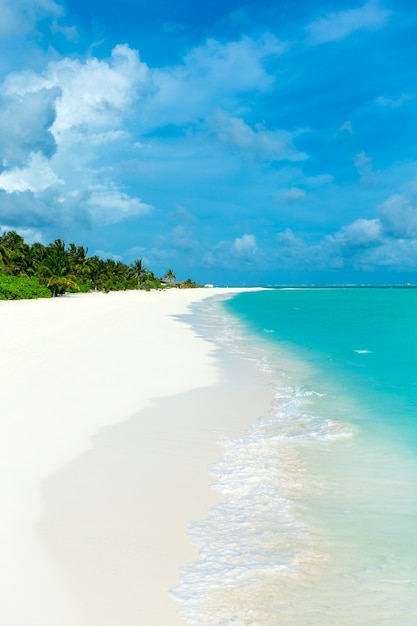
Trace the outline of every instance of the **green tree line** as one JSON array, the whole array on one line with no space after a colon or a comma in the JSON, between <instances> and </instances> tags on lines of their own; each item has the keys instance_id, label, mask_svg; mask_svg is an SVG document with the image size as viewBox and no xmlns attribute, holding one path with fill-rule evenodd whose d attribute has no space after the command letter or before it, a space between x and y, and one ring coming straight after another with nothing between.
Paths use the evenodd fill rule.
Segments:
<instances>
[{"instance_id":1,"label":"green tree line","mask_svg":"<svg viewBox=\"0 0 417 626\"><path fill-rule=\"evenodd\" d=\"M14 299L48 297L54 297L66 293L100 291L107 292L115 290L143 289L147 290L166 288L170 286L189 287L198 286L190 279L178 284L174 273L170 268L163 279L156 277L152 271L144 266L141 259L137 259L130 265L111 259L102 259L96 255L88 257L88 248L71 243L67 246L62 239L58 239L47 245L37 242L30 245L25 242L23 237L15 231L9 231L0 236L0 299Z\"/></svg>"}]
</instances>

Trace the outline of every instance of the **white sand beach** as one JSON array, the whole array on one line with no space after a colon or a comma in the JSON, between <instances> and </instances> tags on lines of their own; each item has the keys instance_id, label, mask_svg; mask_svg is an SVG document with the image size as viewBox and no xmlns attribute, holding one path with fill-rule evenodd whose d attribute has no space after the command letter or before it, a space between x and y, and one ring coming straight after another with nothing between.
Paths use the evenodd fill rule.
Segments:
<instances>
[{"instance_id":1,"label":"white sand beach","mask_svg":"<svg viewBox=\"0 0 417 626\"><path fill-rule=\"evenodd\" d=\"M215 346L199 337L184 320L175 317L186 314L191 303L234 290L194 289L147 293L141 292L77 295L49 300L0 302L1 340L0 382L1 386L0 561L0 622L8 626L179 626L184 624L177 604L167 592L178 583L179 568L199 556L187 536L187 522L204 517L220 496L212 490L208 466L220 453L216 441L239 434L267 409L271 395L250 363L229 363L225 368L217 358Z\"/></svg>"}]
</instances>

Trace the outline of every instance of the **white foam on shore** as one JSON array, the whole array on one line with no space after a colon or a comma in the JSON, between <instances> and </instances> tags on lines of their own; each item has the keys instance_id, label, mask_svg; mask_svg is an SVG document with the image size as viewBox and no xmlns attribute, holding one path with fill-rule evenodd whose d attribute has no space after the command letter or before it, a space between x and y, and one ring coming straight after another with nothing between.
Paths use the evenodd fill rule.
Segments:
<instances>
[{"instance_id":1,"label":"white foam on shore","mask_svg":"<svg viewBox=\"0 0 417 626\"><path fill-rule=\"evenodd\" d=\"M373 624L378 625L399 615L403 623L408 623L416 605L413 596L417 582L415 571L416 558L403 551L413 538L413 517L416 507L413 501L408 501L417 469L413 458L398 463L400 451L384 449L381 442L365 440L356 427L348 423L349 412L359 410L354 402L340 395L331 381L322 381L315 389L305 388L303 381L318 382L307 363L298 360L279 348L255 343L246 329L211 303L204 309L210 315L201 322L201 331L204 335L204 324L223 346L269 374L275 395L270 411L254 423L241 438L222 441L223 454L211 467L215 487L226 499L211 509L207 518L190 524L188 533L200 550L200 559L181 569L181 584L171 592L183 604L182 613L190 626L288 626ZM396 507L403 502L409 508L412 518L396 516ZM394 540L390 535L397 522L403 534ZM384 535L389 540L392 552L388 555Z\"/></svg>"},{"instance_id":2,"label":"white foam on shore","mask_svg":"<svg viewBox=\"0 0 417 626\"><path fill-rule=\"evenodd\" d=\"M216 303L206 303L200 329L203 334L215 337L218 343L264 372L268 373L270 386L274 389L274 399L269 412L255 421L242 438L222 441L223 455L210 467L215 480L213 487L226 497L225 501L212 508L207 519L190 524L189 536L200 549L201 559L182 568L181 577L182 584L171 592L183 604L182 612L187 622L194 626L214 626L256 622L247 622L248 611L258 616L259 610L255 604L248 605L247 597L252 604L260 586L277 585L277 578L292 576L302 573L309 562L317 558L317 546L308 526L297 511L297 501L317 489L306 473L296 448L312 439L327 440L349 436L353 433L347 425L333 422L305 410L313 398L320 399L324 394L311 390L303 390L289 385L287 374L277 371L266 351L247 340L248 336L236 321L223 313Z\"/></svg>"}]
</instances>

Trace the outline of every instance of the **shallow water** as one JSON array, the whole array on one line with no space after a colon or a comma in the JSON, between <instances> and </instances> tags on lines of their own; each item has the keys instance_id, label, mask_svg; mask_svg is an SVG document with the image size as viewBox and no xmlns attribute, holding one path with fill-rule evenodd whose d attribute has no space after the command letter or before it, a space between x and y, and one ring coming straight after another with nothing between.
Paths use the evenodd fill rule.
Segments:
<instances>
[{"instance_id":1,"label":"shallow water","mask_svg":"<svg viewBox=\"0 0 417 626\"><path fill-rule=\"evenodd\" d=\"M198 330L267 372L276 396L268 414L261 417L239 440L222 442L222 455L212 466L214 486L226 499L210 511L209 518L190 524L190 539L200 547L202 559L183 568L181 575L182 584L172 593L183 602L182 612L188 623L197 626L344 625L417 624L417 544L415 530L417 515L417 467L416 418L417 290L362 289L272 291L242 294L227 302L212 302L197 306Z\"/></svg>"}]
</instances>

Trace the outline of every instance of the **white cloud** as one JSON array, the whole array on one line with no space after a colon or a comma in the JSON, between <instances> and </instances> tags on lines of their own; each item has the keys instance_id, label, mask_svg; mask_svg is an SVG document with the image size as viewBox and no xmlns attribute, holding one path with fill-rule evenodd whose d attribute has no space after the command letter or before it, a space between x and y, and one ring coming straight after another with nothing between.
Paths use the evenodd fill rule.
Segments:
<instances>
[{"instance_id":1,"label":"white cloud","mask_svg":"<svg viewBox=\"0 0 417 626\"><path fill-rule=\"evenodd\" d=\"M329 237L328 240L341 244L343 246L359 247L373 245L381 241L382 235L382 231L380 222L377 218L371 220L362 218L343 228L334 235Z\"/></svg>"},{"instance_id":2,"label":"white cloud","mask_svg":"<svg viewBox=\"0 0 417 626\"><path fill-rule=\"evenodd\" d=\"M73 26L65 24L65 12L63 6L59 3L52 0L0 0L0 37L10 38L15 41L19 38L23 38L36 32L41 21L44 29L46 22L52 33L59 33L69 40L75 41L78 36L77 29Z\"/></svg>"},{"instance_id":3,"label":"white cloud","mask_svg":"<svg viewBox=\"0 0 417 626\"><path fill-rule=\"evenodd\" d=\"M60 229L70 221L76 222L85 221L85 216L82 209L77 202L71 202L71 198L64 201L58 196L56 188L49 188L43 191L35 193L28 191L24 191L10 192L0 191L0 221L12 225L15 230L22 228L50 228L58 225Z\"/></svg>"},{"instance_id":4,"label":"white cloud","mask_svg":"<svg viewBox=\"0 0 417 626\"><path fill-rule=\"evenodd\" d=\"M377 0L368 0L368 2L360 8L330 13L318 18L307 26L308 38L310 44L320 44L333 41L337 41L342 39L361 29L378 29L383 27L386 23L391 13L389 10L382 8Z\"/></svg>"},{"instance_id":5,"label":"white cloud","mask_svg":"<svg viewBox=\"0 0 417 626\"><path fill-rule=\"evenodd\" d=\"M18 94L7 94L0 98L0 167L7 168L21 167L27 163L31 153L38 152L50 157L56 149L56 142L50 130L55 118L55 103L60 90L40 88L36 93Z\"/></svg>"},{"instance_id":6,"label":"white cloud","mask_svg":"<svg viewBox=\"0 0 417 626\"><path fill-rule=\"evenodd\" d=\"M43 243L43 237L41 231L36 229L30 228L21 228L8 225L4 224L0 224L0 236L6 232L14 230L15 231L24 238L25 242L30 245L36 242Z\"/></svg>"},{"instance_id":7,"label":"white cloud","mask_svg":"<svg viewBox=\"0 0 417 626\"><path fill-rule=\"evenodd\" d=\"M6 37L19 36L35 30L38 21L47 18L52 19L54 24L58 24L58 20L64 16L64 12L63 7L52 0L0 0L0 7L1 14L0 27L0 36Z\"/></svg>"},{"instance_id":8,"label":"white cloud","mask_svg":"<svg viewBox=\"0 0 417 626\"><path fill-rule=\"evenodd\" d=\"M374 270L380 268L386 268L398 270L407 271L411 269L415 270L417 266L417 239L385 239L380 246L363 251L360 261L361 267L368 270Z\"/></svg>"},{"instance_id":9,"label":"white cloud","mask_svg":"<svg viewBox=\"0 0 417 626\"><path fill-rule=\"evenodd\" d=\"M67 131L83 129L85 133L102 132L103 128L116 129L122 122L122 114L127 114L134 101L140 94L142 87L146 88L149 80L148 67L140 61L138 53L125 45L118 45L113 50L109 60L88 59L85 63L68 58L48 64L44 74L36 74L32 72L24 72L10 75L4 84L7 94L23 96L30 93L38 93L44 89L59 88L60 94L56 101L56 118L51 129L57 139Z\"/></svg>"},{"instance_id":10,"label":"white cloud","mask_svg":"<svg viewBox=\"0 0 417 626\"><path fill-rule=\"evenodd\" d=\"M0 4L1 15L0 26L0 36L4 37L12 35L19 32L20 25L19 21L18 16L15 9L13 1L3 0Z\"/></svg>"},{"instance_id":11,"label":"white cloud","mask_svg":"<svg viewBox=\"0 0 417 626\"><path fill-rule=\"evenodd\" d=\"M221 266L229 268L241 268L244 266L249 267L258 264L262 261L263 254L262 250L258 247L255 234L245 234L236 238L232 241L221 241L205 254L203 261L207 266Z\"/></svg>"},{"instance_id":12,"label":"white cloud","mask_svg":"<svg viewBox=\"0 0 417 626\"><path fill-rule=\"evenodd\" d=\"M277 233L275 238L278 245L276 252L276 256L280 264L284 267L297 267L298 269L317 270L324 269L326 264L327 259L325 254L320 245L312 244L307 244L302 238L298 236L289 228Z\"/></svg>"},{"instance_id":13,"label":"white cloud","mask_svg":"<svg viewBox=\"0 0 417 626\"><path fill-rule=\"evenodd\" d=\"M269 130L261 126L251 126L243 120L242 98L250 93L268 91L276 78L266 70L268 60L283 53L286 47L270 34L256 39L245 37L238 41L224 43L211 39L191 50L178 65L153 70L140 60L138 52L125 45L116 46L108 59L67 57L49 62L42 71L25 71L9 74L3 84L4 99L0 104L0 158L10 171L0 179L3 188L11 192L32 192L40 202L28 203L28 220L36 205L36 221L46 193L60 184L59 216L73 216L75 212L82 220L108 225L143 215L152 208L140 191L130 196L123 185L124 175L120 162L130 162L142 179L166 170L167 161L172 171L184 170L183 160L190 162L196 152L206 152L205 163L212 168L215 160L207 148L213 146L213 135L218 139L217 155L225 156L220 144L231 147L230 163L234 158L233 150L251 158L269 160L300 160L307 157L292 145L296 133ZM193 130L183 137L183 142L143 138L166 124L183 126L191 123ZM216 119L216 129L209 128L207 120L222 105L229 111ZM14 117L10 115L12 110L20 113ZM141 146L140 155L134 147Z\"/></svg>"},{"instance_id":14,"label":"white cloud","mask_svg":"<svg viewBox=\"0 0 417 626\"><path fill-rule=\"evenodd\" d=\"M47 159L41 153L32 153L29 160L28 167L6 171L0 174L0 188L9 193L27 191L38 192L43 191L49 187L59 184L63 184L63 181L58 178L51 168Z\"/></svg>"},{"instance_id":15,"label":"white cloud","mask_svg":"<svg viewBox=\"0 0 417 626\"><path fill-rule=\"evenodd\" d=\"M417 204L413 204L409 197L404 194L395 194L387 199L379 208L379 215L384 232L393 237L406 238L413 238L417 237Z\"/></svg>"},{"instance_id":16,"label":"white cloud","mask_svg":"<svg viewBox=\"0 0 417 626\"><path fill-rule=\"evenodd\" d=\"M85 204L93 218L98 223L104 225L110 225L114 224L147 214L153 209L152 205L144 203L140 198L132 197L125 193L113 188L108 188L103 186L93 190L90 195Z\"/></svg>"},{"instance_id":17,"label":"white cloud","mask_svg":"<svg viewBox=\"0 0 417 626\"><path fill-rule=\"evenodd\" d=\"M275 235L278 246L276 256L282 266L304 269L324 270L329 269L351 268L363 271L372 271L382 268L406 271L408 269L417 267L417 205L413 204L411 198L404 194L389 197L378 209L378 217L371 219L361 218L314 243L309 243L288 229Z\"/></svg>"},{"instance_id":18,"label":"white cloud","mask_svg":"<svg viewBox=\"0 0 417 626\"><path fill-rule=\"evenodd\" d=\"M89 60L83 65L69 61L57 68L56 76L62 88L62 97L58 100L57 111L57 118L53 128L54 132L59 134L71 128L87 126L88 129L118 127L122 121L120 116L129 112L131 106L139 94L141 89L149 81L148 67L140 61L138 53L124 45L118 45L112 52L111 57L107 62L94 59Z\"/></svg>"},{"instance_id":19,"label":"white cloud","mask_svg":"<svg viewBox=\"0 0 417 626\"><path fill-rule=\"evenodd\" d=\"M375 101L379 105L391 108L399 108L405 103L415 98L415 96L404 93L396 97L391 98L383 96L379 96Z\"/></svg>"},{"instance_id":20,"label":"white cloud","mask_svg":"<svg viewBox=\"0 0 417 626\"><path fill-rule=\"evenodd\" d=\"M245 234L241 237L235 239L233 244L234 250L239 256L244 256L246 257L251 256L257 253L257 248L256 239L255 235L251 234Z\"/></svg>"},{"instance_id":21,"label":"white cloud","mask_svg":"<svg viewBox=\"0 0 417 626\"><path fill-rule=\"evenodd\" d=\"M170 124L188 124L197 122L212 114L215 109L221 107L229 109L239 105L241 95L252 92L263 92L271 88L276 78L265 70L265 61L270 57L281 55L287 47L270 34L257 39L245 37L239 41L224 44L211 38L202 45L194 48L187 54L182 63L176 66L152 70L153 92L143 113L143 123L148 127L155 127Z\"/></svg>"},{"instance_id":22,"label":"white cloud","mask_svg":"<svg viewBox=\"0 0 417 626\"><path fill-rule=\"evenodd\" d=\"M136 114L133 106L142 95L142 88L147 88L149 75L147 66L140 61L138 53L124 45L115 47L109 59L99 60L92 58L83 61L67 58L49 63L43 72L39 73L25 71L9 75L4 84L5 100L0 105L0 156L11 171L0 173L0 186L10 192L32 191L35 195L53 189L59 183L62 196L59 205L60 219L76 215L100 224L109 225L144 215L153 208L135 195L130 197L113 175L115 148L124 152L131 142L128 124L131 115ZM27 208L28 216L36 211L43 204L32 201ZM106 154L111 154L112 158L108 164ZM10 115L11 110L17 111L18 115ZM74 208L77 201L80 208Z\"/></svg>"},{"instance_id":23,"label":"white cloud","mask_svg":"<svg viewBox=\"0 0 417 626\"><path fill-rule=\"evenodd\" d=\"M104 260L110 259L117 262L123 261L123 259L121 255L115 254L109 251L107 251L99 249L94 251L93 255L98 257Z\"/></svg>"},{"instance_id":24,"label":"white cloud","mask_svg":"<svg viewBox=\"0 0 417 626\"><path fill-rule=\"evenodd\" d=\"M236 148L244 154L258 158L274 161L284 160L297 161L307 159L307 155L296 150L292 144L293 138L299 133L292 133L285 131L269 131L259 125L254 129L246 123L243 119L232 116L223 111L217 111L215 115L208 119L210 127L220 142L231 147Z\"/></svg>"},{"instance_id":25,"label":"white cloud","mask_svg":"<svg viewBox=\"0 0 417 626\"><path fill-rule=\"evenodd\" d=\"M290 204L294 204L298 202L303 201L307 196L306 192L302 189L296 187L292 187L277 194L277 200L283 200Z\"/></svg>"},{"instance_id":26,"label":"white cloud","mask_svg":"<svg viewBox=\"0 0 417 626\"><path fill-rule=\"evenodd\" d=\"M355 155L353 159L354 164L360 176L362 184L366 186L375 186L378 182L377 174L373 170L373 158L366 155L364 151Z\"/></svg>"}]
</instances>

